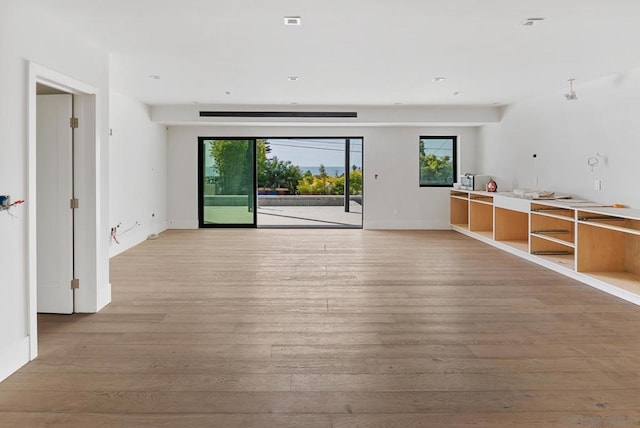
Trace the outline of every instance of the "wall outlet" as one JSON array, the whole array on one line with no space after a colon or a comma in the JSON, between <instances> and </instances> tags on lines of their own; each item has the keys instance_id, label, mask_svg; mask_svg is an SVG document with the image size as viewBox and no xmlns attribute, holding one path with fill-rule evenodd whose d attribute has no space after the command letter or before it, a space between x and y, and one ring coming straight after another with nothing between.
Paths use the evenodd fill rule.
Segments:
<instances>
[{"instance_id":1,"label":"wall outlet","mask_svg":"<svg viewBox=\"0 0 640 428\"><path fill-rule=\"evenodd\" d=\"M602 185L601 180L595 180L594 183L594 190L598 191L602 190Z\"/></svg>"}]
</instances>

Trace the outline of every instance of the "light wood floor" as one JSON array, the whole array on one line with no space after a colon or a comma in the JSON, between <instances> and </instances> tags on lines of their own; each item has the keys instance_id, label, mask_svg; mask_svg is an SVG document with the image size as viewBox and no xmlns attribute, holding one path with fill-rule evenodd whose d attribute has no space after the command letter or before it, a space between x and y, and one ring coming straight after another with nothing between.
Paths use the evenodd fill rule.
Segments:
<instances>
[{"instance_id":1,"label":"light wood floor","mask_svg":"<svg viewBox=\"0 0 640 428\"><path fill-rule=\"evenodd\" d=\"M169 231L111 260L112 303L99 314L39 317L40 357L0 384L0 427L197 427L409 428L416 427L623 427L640 425L640 308L453 232L326 230L260 230Z\"/></svg>"}]
</instances>

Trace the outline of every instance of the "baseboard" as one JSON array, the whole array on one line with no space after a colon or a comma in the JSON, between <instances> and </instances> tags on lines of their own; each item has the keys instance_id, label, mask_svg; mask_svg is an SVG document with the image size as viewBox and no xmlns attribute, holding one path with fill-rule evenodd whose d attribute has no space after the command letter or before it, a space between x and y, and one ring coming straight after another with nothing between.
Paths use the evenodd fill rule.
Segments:
<instances>
[{"instance_id":1,"label":"baseboard","mask_svg":"<svg viewBox=\"0 0 640 428\"><path fill-rule=\"evenodd\" d=\"M168 229L186 229L190 230L199 228L199 225L197 220L171 220L168 225Z\"/></svg>"},{"instance_id":2,"label":"baseboard","mask_svg":"<svg viewBox=\"0 0 640 428\"><path fill-rule=\"evenodd\" d=\"M30 341L28 336L23 339L7 346L0 352L0 382L4 380L24 365L30 361Z\"/></svg>"},{"instance_id":3,"label":"baseboard","mask_svg":"<svg viewBox=\"0 0 640 428\"><path fill-rule=\"evenodd\" d=\"M549 261L525 251L521 251L503 243L469 231L466 229L453 226L451 228L456 231L473 239L481 241L487 244L534 263L573 279L604 292L640 306L640 296L636 294L600 280L591 276L587 273L578 272L572 267L565 266Z\"/></svg>"},{"instance_id":4,"label":"baseboard","mask_svg":"<svg viewBox=\"0 0 640 428\"><path fill-rule=\"evenodd\" d=\"M380 230L451 230L450 223L421 221L399 221L365 221L363 225L363 229Z\"/></svg>"}]
</instances>

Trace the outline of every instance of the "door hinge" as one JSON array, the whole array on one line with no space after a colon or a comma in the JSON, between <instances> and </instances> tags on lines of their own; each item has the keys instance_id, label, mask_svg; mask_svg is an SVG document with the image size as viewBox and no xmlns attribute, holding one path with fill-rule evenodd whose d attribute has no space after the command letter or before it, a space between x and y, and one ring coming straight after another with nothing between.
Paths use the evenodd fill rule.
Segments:
<instances>
[{"instance_id":1,"label":"door hinge","mask_svg":"<svg viewBox=\"0 0 640 428\"><path fill-rule=\"evenodd\" d=\"M74 117L71 117L70 120L70 127L74 129L77 128L78 128L79 124L78 118Z\"/></svg>"},{"instance_id":2,"label":"door hinge","mask_svg":"<svg viewBox=\"0 0 640 428\"><path fill-rule=\"evenodd\" d=\"M80 285L80 283L79 279L75 278L71 280L71 289L79 289Z\"/></svg>"},{"instance_id":3,"label":"door hinge","mask_svg":"<svg viewBox=\"0 0 640 428\"><path fill-rule=\"evenodd\" d=\"M78 209L79 207L79 200L76 198L72 198L70 201L70 208L73 209Z\"/></svg>"}]
</instances>

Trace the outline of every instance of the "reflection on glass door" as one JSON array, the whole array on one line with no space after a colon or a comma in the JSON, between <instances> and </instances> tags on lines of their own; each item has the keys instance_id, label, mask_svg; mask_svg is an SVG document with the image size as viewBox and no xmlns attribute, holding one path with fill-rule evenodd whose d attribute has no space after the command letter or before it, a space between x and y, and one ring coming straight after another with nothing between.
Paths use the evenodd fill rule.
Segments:
<instances>
[{"instance_id":1,"label":"reflection on glass door","mask_svg":"<svg viewBox=\"0 0 640 428\"><path fill-rule=\"evenodd\" d=\"M240 227L256 227L256 186L255 171L256 159L255 152L256 142L252 139L221 139L199 138L199 219L200 227L227 227L231 226Z\"/></svg>"}]
</instances>

